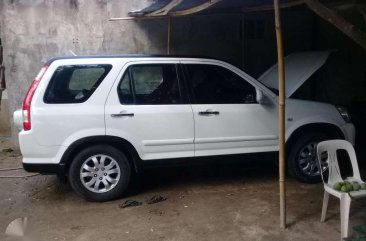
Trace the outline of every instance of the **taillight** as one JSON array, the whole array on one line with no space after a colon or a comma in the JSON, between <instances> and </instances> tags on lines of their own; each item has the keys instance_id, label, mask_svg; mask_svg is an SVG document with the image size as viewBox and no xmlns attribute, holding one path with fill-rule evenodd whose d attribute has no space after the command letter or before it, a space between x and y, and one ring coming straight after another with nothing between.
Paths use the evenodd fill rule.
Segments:
<instances>
[{"instance_id":1,"label":"taillight","mask_svg":"<svg viewBox=\"0 0 366 241\"><path fill-rule=\"evenodd\" d=\"M26 131L31 129L31 104L34 93L38 86L46 71L48 67L46 64L40 71L33 82L32 83L24 99L22 110L23 110L23 129L26 130Z\"/></svg>"}]
</instances>

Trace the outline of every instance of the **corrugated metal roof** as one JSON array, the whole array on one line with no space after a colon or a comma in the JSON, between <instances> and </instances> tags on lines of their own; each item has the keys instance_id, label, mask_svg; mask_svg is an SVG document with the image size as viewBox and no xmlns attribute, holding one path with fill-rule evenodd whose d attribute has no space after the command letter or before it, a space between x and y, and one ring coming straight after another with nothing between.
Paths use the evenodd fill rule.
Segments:
<instances>
[{"instance_id":1,"label":"corrugated metal roof","mask_svg":"<svg viewBox=\"0 0 366 241\"><path fill-rule=\"evenodd\" d=\"M161 9L170 3L173 0L156 0L152 2L152 4L140 10L135 10L128 13L128 15L133 17L144 16L160 9Z\"/></svg>"},{"instance_id":2,"label":"corrugated metal roof","mask_svg":"<svg viewBox=\"0 0 366 241\"><path fill-rule=\"evenodd\" d=\"M265 6L273 4L273 0L212 0L210 1L208 0L156 0L152 2L152 4L143 9L130 12L128 16L134 17L154 15L153 13L164 9L168 4L172 4L174 6L164 13L164 14L168 15L175 12L188 10L199 6L204 4L208 4L213 3L208 8L203 11L210 12L240 12L243 8L247 8ZM294 2L294 0L282 0L281 3L289 3Z\"/></svg>"}]
</instances>

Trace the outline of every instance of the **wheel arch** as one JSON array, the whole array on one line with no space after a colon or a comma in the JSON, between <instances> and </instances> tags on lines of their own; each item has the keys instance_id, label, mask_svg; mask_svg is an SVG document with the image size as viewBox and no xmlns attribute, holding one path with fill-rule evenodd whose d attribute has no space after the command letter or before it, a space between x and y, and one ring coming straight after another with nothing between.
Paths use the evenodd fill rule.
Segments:
<instances>
[{"instance_id":1,"label":"wheel arch","mask_svg":"<svg viewBox=\"0 0 366 241\"><path fill-rule=\"evenodd\" d=\"M286 149L287 149L286 153L288 154L288 153L295 141L298 137L305 133L314 132L323 133L328 135L332 138L343 139L345 139L345 136L341 129L337 126L333 124L329 123L311 123L299 127L291 133L291 134L286 141Z\"/></svg>"},{"instance_id":2,"label":"wheel arch","mask_svg":"<svg viewBox=\"0 0 366 241\"><path fill-rule=\"evenodd\" d=\"M114 147L119 150L122 150L127 156L133 171L136 173L140 171L142 166L142 161L133 145L128 141L122 138L113 136L91 136L93 137L88 137L80 139L72 143L67 149L63 155L60 162L63 168L63 172L67 175L73 157L81 150L89 146L101 144L106 145L110 145Z\"/></svg>"}]
</instances>

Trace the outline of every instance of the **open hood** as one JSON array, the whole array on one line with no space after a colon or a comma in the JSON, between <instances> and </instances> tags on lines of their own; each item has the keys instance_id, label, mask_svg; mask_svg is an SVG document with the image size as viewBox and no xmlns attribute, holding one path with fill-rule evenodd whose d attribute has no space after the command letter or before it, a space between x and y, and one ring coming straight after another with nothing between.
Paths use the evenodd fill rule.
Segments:
<instances>
[{"instance_id":1,"label":"open hood","mask_svg":"<svg viewBox=\"0 0 366 241\"><path fill-rule=\"evenodd\" d=\"M289 55L285 57L285 77L286 87L285 94L286 98L290 97L301 85L315 73L318 69L324 65L327 59L332 51L316 51L312 52L306 52L294 53ZM268 87L273 88L278 90L278 65L276 64L262 74L258 79L262 83Z\"/></svg>"}]
</instances>

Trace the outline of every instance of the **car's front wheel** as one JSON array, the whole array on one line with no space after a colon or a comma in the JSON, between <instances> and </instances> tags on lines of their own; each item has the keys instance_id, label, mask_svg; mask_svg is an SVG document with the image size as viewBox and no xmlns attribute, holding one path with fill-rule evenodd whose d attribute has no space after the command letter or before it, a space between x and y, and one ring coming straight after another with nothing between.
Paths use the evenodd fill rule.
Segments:
<instances>
[{"instance_id":1,"label":"car's front wheel","mask_svg":"<svg viewBox=\"0 0 366 241\"><path fill-rule=\"evenodd\" d=\"M69 179L71 187L73 188L75 192L88 200L102 202L114 199L122 195L129 183L131 171L129 163L124 153L111 146L105 145L96 145L84 149L75 156L71 164L69 171Z\"/></svg>"},{"instance_id":2,"label":"car's front wheel","mask_svg":"<svg viewBox=\"0 0 366 241\"><path fill-rule=\"evenodd\" d=\"M305 133L297 138L297 139L290 148L288 157L287 161L289 174L294 177L300 181L310 183L316 183L321 181L321 172L326 172L327 168L326 162L320 166L317 157L317 152L316 148L318 143L325 140L330 139L326 134L320 133Z\"/></svg>"}]
</instances>

